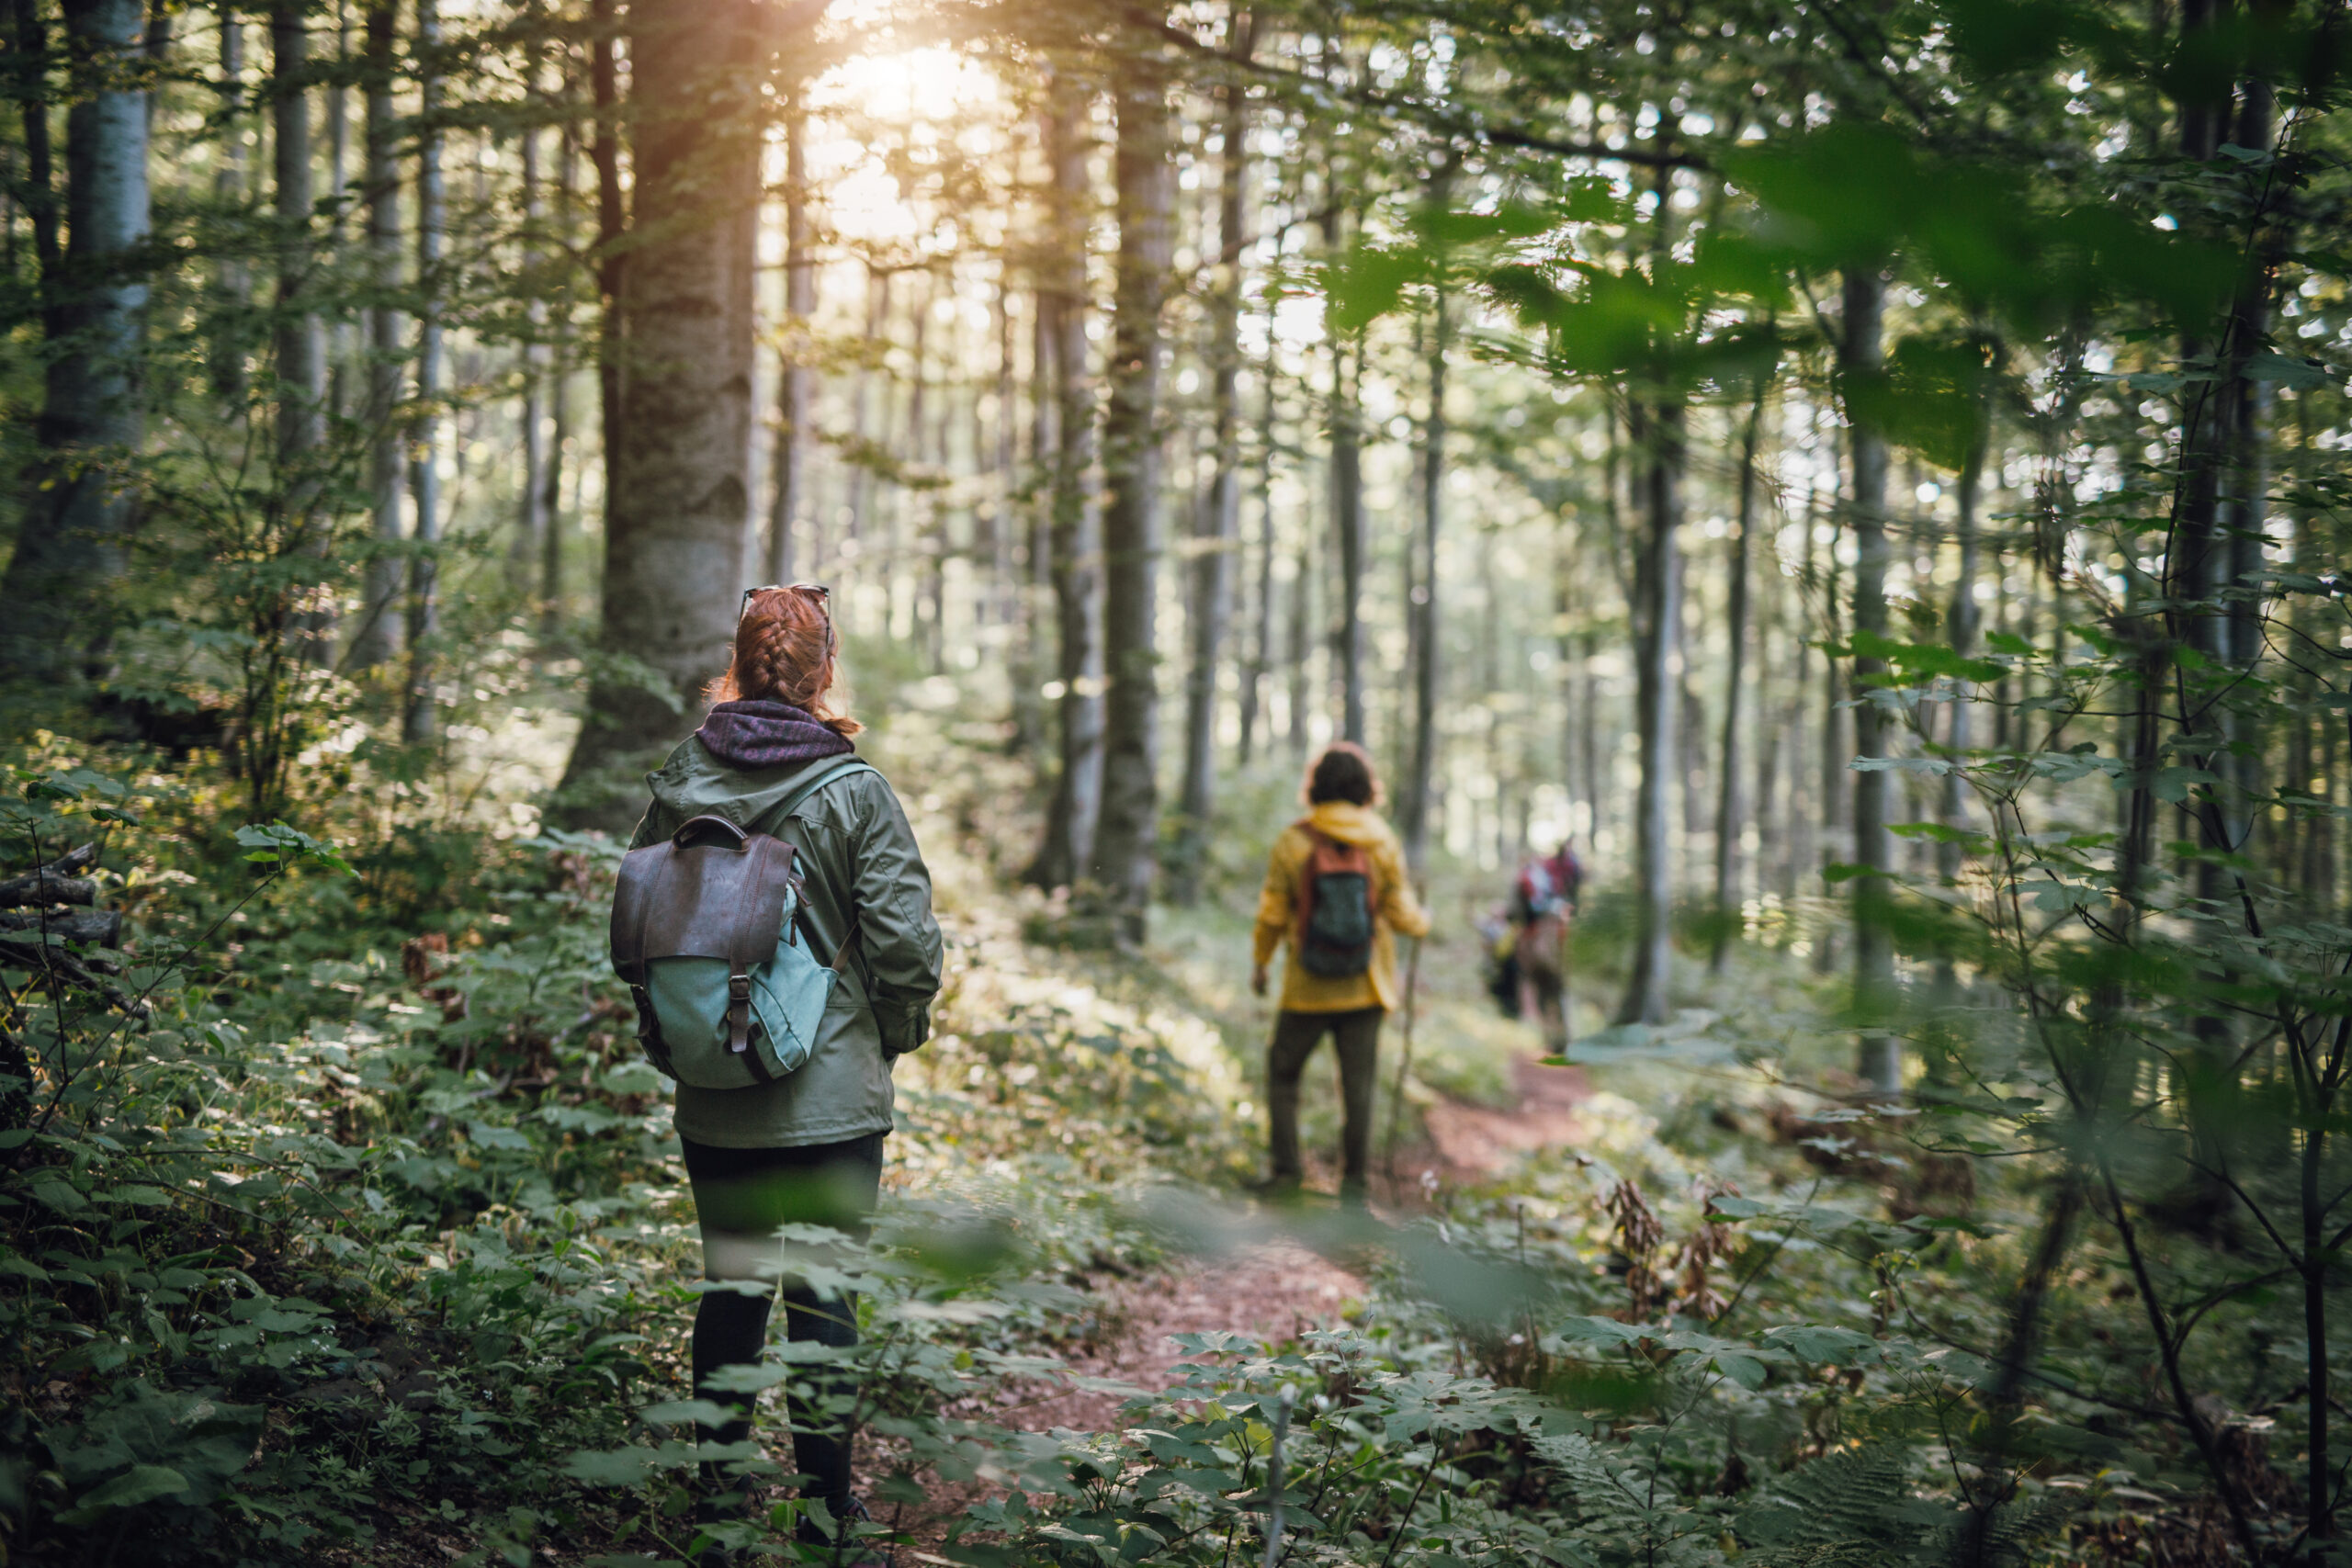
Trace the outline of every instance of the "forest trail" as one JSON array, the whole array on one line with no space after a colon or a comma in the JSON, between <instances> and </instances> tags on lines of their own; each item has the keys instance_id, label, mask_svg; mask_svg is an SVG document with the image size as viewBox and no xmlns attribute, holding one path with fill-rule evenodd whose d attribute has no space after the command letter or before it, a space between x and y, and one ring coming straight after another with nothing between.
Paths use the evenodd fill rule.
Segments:
<instances>
[{"instance_id":1,"label":"forest trail","mask_svg":"<svg viewBox=\"0 0 2352 1568\"><path fill-rule=\"evenodd\" d=\"M1094 1345L1068 1358L1074 1372L1155 1391L1172 1385L1186 1357L1172 1339L1180 1334L1229 1331L1278 1347L1313 1330L1337 1326L1366 1292L1363 1276L1289 1239L1256 1242L1220 1258L1185 1259L1137 1278L1092 1282L1089 1293L1103 1303L1107 1333ZM1528 1154L1578 1142L1581 1106L1593 1093L1584 1068L1547 1066L1522 1054L1511 1061L1517 1105L1505 1111L1442 1096L1423 1112L1429 1141L1400 1153L1390 1212L1426 1206L1423 1172L1446 1184L1491 1181ZM1021 1403L991 1411L992 1417L1023 1430L1046 1431L1057 1427L1100 1430L1115 1426L1121 1395L1057 1385L1039 1388Z\"/></svg>"}]
</instances>

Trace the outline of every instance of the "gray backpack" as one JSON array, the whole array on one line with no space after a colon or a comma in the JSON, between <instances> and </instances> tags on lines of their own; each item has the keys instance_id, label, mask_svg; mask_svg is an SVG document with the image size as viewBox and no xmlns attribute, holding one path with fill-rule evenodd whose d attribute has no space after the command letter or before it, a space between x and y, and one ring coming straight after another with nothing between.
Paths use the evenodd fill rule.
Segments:
<instances>
[{"instance_id":1,"label":"gray backpack","mask_svg":"<svg viewBox=\"0 0 2352 1568\"><path fill-rule=\"evenodd\" d=\"M827 1002L858 940L854 912L841 944L820 964L814 950L794 845L772 835L749 831L722 817L705 814L684 823L668 840L630 852L622 862L610 927L612 964L636 1003L640 1047L655 1067L676 1081L705 1089L741 1089L772 1082L803 1066L812 1052ZM786 818L819 787L856 773L876 771L851 758L816 770L773 815Z\"/></svg>"}]
</instances>

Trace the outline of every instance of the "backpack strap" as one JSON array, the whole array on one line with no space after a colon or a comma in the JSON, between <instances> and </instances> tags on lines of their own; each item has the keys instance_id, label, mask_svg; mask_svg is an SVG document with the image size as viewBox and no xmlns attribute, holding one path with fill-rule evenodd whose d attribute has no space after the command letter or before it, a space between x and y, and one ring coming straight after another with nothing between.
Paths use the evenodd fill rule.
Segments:
<instances>
[{"instance_id":1,"label":"backpack strap","mask_svg":"<svg viewBox=\"0 0 2352 1568\"><path fill-rule=\"evenodd\" d=\"M854 754L834 764L817 766L813 776L799 783L781 805L766 815L787 819L822 786L860 773L879 774L879 771ZM860 929L854 908L848 908L847 931L826 966L839 973L859 942ZM816 949L817 933L808 920L806 897L795 897L793 917L810 943L812 953Z\"/></svg>"}]
</instances>

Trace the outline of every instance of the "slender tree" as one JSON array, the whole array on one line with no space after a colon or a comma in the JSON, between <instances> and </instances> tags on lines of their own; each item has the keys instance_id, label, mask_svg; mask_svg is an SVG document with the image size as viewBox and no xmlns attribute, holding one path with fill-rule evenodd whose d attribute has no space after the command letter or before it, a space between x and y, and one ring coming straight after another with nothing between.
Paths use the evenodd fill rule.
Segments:
<instances>
[{"instance_id":1,"label":"slender tree","mask_svg":"<svg viewBox=\"0 0 2352 1568\"><path fill-rule=\"evenodd\" d=\"M1879 1094L1898 1095L1902 1087L1901 1042L1883 1026L1893 1001L1895 971L1889 919L1891 837L1887 818L1887 712L1872 697L1871 678L1884 670L1883 660L1870 645L1885 638L1887 621L1885 581L1889 555L1886 512L1888 453L1884 436L1868 417L1857 416L1849 401L1850 514L1856 549L1852 603L1855 746L1859 765L1853 782L1853 847L1854 994L1857 1014L1862 1021L1857 1074ZM1842 286L1844 314L1838 346L1841 375L1850 392L1876 376L1883 362L1883 277L1874 265L1848 269Z\"/></svg>"},{"instance_id":2,"label":"slender tree","mask_svg":"<svg viewBox=\"0 0 2352 1568\"><path fill-rule=\"evenodd\" d=\"M1155 58L1141 56L1125 63L1117 83L1118 136L1115 157L1120 240L1114 288L1112 358L1103 441L1106 502L1103 519L1105 704L1102 799L1091 874L1127 942L1142 941L1154 876L1158 824L1158 664L1155 604L1161 539L1159 393L1163 308L1172 258L1174 191L1172 132L1164 69Z\"/></svg>"},{"instance_id":3,"label":"slender tree","mask_svg":"<svg viewBox=\"0 0 2352 1568\"><path fill-rule=\"evenodd\" d=\"M1730 551L1724 677L1725 703L1723 720L1714 834L1713 899L1716 926L1710 954L1710 972L1719 974L1724 966L1736 921L1739 842L1745 825L1741 791L1741 727L1747 693L1746 664L1749 629L1751 577L1757 517L1757 457L1763 414L1771 382L1770 376L1759 376L1741 441L1735 530Z\"/></svg>"},{"instance_id":4,"label":"slender tree","mask_svg":"<svg viewBox=\"0 0 2352 1568\"><path fill-rule=\"evenodd\" d=\"M522 470L514 527L508 556L508 576L517 590L528 590L543 555L550 521L545 471L549 461L546 424L546 398L548 378L546 341L547 306L539 280L542 233L545 222L541 163L542 132L537 115L544 44L535 33L524 49L525 114L517 130L521 214L524 231L521 261L529 293L525 304L526 336L518 360L522 385L519 415L522 452Z\"/></svg>"},{"instance_id":5,"label":"slender tree","mask_svg":"<svg viewBox=\"0 0 2352 1568\"><path fill-rule=\"evenodd\" d=\"M1636 728L1641 771L1634 823L1636 866L1635 931L1631 975L1615 1020L1622 1024L1665 1022L1668 1016L1672 900L1669 785L1676 758L1677 689L1674 675L1675 634L1681 622L1682 567L1679 537L1682 517L1686 412L1678 398L1661 395L1652 407L1636 401L1629 424L1640 468L1645 525L1637 572L1634 619L1636 643Z\"/></svg>"},{"instance_id":6,"label":"slender tree","mask_svg":"<svg viewBox=\"0 0 2352 1568\"><path fill-rule=\"evenodd\" d=\"M1050 353L1055 441L1049 496L1049 570L1057 630L1057 715L1060 760L1039 851L1024 875L1035 886L1052 889L1073 885L1090 865L1099 816L1102 776L1102 623L1099 518L1088 489L1095 451L1094 396L1089 364L1085 236L1090 215L1084 126L1089 96L1078 79L1057 69L1046 92L1045 139L1050 180L1047 254L1038 301L1041 335Z\"/></svg>"},{"instance_id":7,"label":"slender tree","mask_svg":"<svg viewBox=\"0 0 2352 1568\"><path fill-rule=\"evenodd\" d=\"M1450 349L1449 300L1442 288L1434 299L1426 367L1428 407L1422 436L1420 526L1414 542L1412 558L1417 563L1407 608L1413 653L1411 757L1402 816L1402 837L1408 864L1418 877L1426 868L1430 816L1433 809L1439 741L1437 724L1442 671L1439 557L1445 469L1447 358ZM1443 181L1433 182L1432 206L1442 209L1447 198Z\"/></svg>"},{"instance_id":8,"label":"slender tree","mask_svg":"<svg viewBox=\"0 0 2352 1568\"><path fill-rule=\"evenodd\" d=\"M214 197L223 215L243 206L248 197L246 152L243 139L245 27L236 0L228 0L219 7L216 91L221 125L214 179ZM248 392L243 323L238 319L250 296L251 282L241 246L226 246L214 267L214 284L220 297L213 313L218 320L208 350L208 371L214 394L225 408L242 405ZM34 9L34 0L17 0L28 16Z\"/></svg>"},{"instance_id":9,"label":"slender tree","mask_svg":"<svg viewBox=\"0 0 2352 1568\"><path fill-rule=\"evenodd\" d=\"M807 163L808 113L796 100L786 112L785 208L786 256L784 342L780 360L778 424L775 450L773 499L766 542L767 581L788 584L796 574L795 532L807 507L807 472L816 390L806 336L815 308L816 268L808 204Z\"/></svg>"},{"instance_id":10,"label":"slender tree","mask_svg":"<svg viewBox=\"0 0 2352 1568\"><path fill-rule=\"evenodd\" d=\"M410 560L406 620L406 678L402 735L412 745L432 739L436 727L432 672L433 639L437 629L439 547L444 521L440 494L439 452L445 343L439 299L446 219L446 197L442 159L443 39L437 0L415 0L415 53L420 91L416 188L416 271L420 303L415 356L415 417L408 433L410 492L414 513L413 553Z\"/></svg>"},{"instance_id":11,"label":"slender tree","mask_svg":"<svg viewBox=\"0 0 2352 1568\"><path fill-rule=\"evenodd\" d=\"M1228 17L1229 50L1238 69L1224 87L1216 277L1208 299L1208 357L1212 388L1211 481L1197 505L1191 580L1184 761L1170 880L1171 901L1188 905L1197 899L1204 869L1216 772L1217 680L1231 615L1236 552L1238 548L1241 473L1240 340L1242 258L1247 241L1248 86L1238 68L1250 61L1254 39L1254 15L1246 7L1235 6Z\"/></svg>"},{"instance_id":12,"label":"slender tree","mask_svg":"<svg viewBox=\"0 0 2352 1568\"><path fill-rule=\"evenodd\" d=\"M402 512L401 432L396 420L402 379L401 313L394 301L401 273L401 184L397 160L399 128L393 103L399 22L395 0L371 0L363 17L365 186L369 274L368 390L366 419L369 434L370 554L366 570L364 601L347 662L356 669L370 669L389 661L397 650L401 625Z\"/></svg>"}]
</instances>

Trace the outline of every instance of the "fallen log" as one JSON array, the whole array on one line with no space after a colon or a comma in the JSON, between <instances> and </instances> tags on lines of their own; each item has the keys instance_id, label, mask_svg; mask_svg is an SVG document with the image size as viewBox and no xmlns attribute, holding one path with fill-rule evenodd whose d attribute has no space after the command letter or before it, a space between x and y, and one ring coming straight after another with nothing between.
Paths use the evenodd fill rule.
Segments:
<instances>
[{"instance_id":1,"label":"fallen log","mask_svg":"<svg viewBox=\"0 0 2352 1568\"><path fill-rule=\"evenodd\" d=\"M0 932L15 931L41 932L50 937L72 942L108 947L119 947L124 915L119 910L94 910L86 912L0 912Z\"/></svg>"},{"instance_id":2,"label":"fallen log","mask_svg":"<svg viewBox=\"0 0 2352 1568\"><path fill-rule=\"evenodd\" d=\"M54 904L94 905L97 890L96 881L74 874L96 864L98 846L91 841L16 877L0 880L0 908L13 908Z\"/></svg>"}]
</instances>

